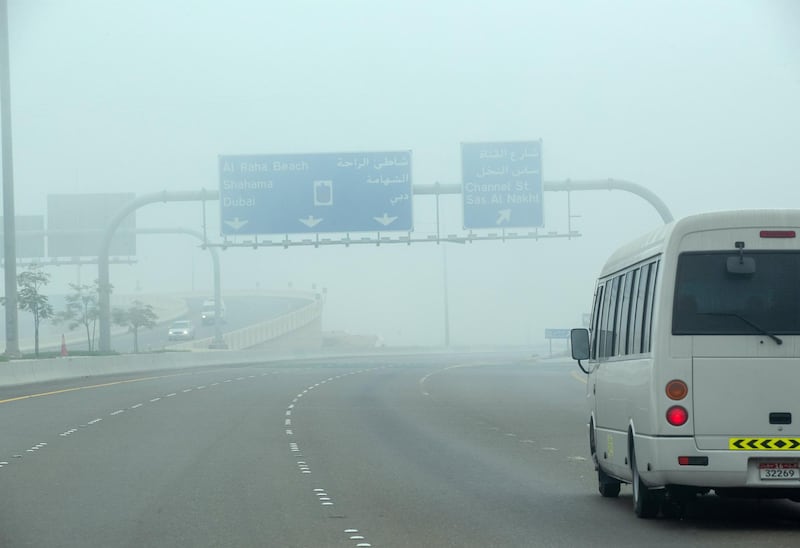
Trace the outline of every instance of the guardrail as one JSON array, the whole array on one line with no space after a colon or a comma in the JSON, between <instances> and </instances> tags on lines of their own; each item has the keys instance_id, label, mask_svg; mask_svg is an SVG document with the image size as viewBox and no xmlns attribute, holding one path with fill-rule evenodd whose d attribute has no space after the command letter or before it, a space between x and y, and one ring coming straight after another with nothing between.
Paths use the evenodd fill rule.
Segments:
<instances>
[{"instance_id":1,"label":"guardrail","mask_svg":"<svg viewBox=\"0 0 800 548\"><path fill-rule=\"evenodd\" d=\"M317 294L307 305L279 317L223 334L223 338L228 350L243 350L273 340L290 333L311 323L321 316L323 307L323 298ZM214 337L209 337L201 339L169 345L168 349L199 351L209 350Z\"/></svg>"}]
</instances>

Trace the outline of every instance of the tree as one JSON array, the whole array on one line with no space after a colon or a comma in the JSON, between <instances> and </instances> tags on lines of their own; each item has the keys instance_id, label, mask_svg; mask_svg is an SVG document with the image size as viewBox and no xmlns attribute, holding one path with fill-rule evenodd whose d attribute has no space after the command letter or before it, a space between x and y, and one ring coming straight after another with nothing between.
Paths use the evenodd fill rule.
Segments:
<instances>
[{"instance_id":1,"label":"tree","mask_svg":"<svg viewBox=\"0 0 800 548\"><path fill-rule=\"evenodd\" d=\"M27 269L17 275L18 295L17 293L18 309L29 312L33 315L34 325L35 356L39 358L39 328L41 321L53 317L53 309L49 302L48 297L40 293L40 289L47 285L50 280L50 275L40 270L40 265L30 264ZM3 296L1 304L5 305L5 300Z\"/></svg>"},{"instance_id":2,"label":"tree","mask_svg":"<svg viewBox=\"0 0 800 548\"><path fill-rule=\"evenodd\" d=\"M122 326L126 326L133 332L134 340L134 353L139 353L138 336L138 332L140 328L150 329L155 327L158 318L151 305L142 303L141 301L134 300L130 307L126 309L115 308L112 313L114 323Z\"/></svg>"},{"instance_id":3,"label":"tree","mask_svg":"<svg viewBox=\"0 0 800 548\"><path fill-rule=\"evenodd\" d=\"M82 325L86 332L88 348L90 352L94 350L95 331L96 323L99 316L98 295L98 283L96 280L92 285L86 284L68 284L73 292L66 297L66 309L62 312L58 314L58 321L67 323L70 331Z\"/></svg>"}]
</instances>

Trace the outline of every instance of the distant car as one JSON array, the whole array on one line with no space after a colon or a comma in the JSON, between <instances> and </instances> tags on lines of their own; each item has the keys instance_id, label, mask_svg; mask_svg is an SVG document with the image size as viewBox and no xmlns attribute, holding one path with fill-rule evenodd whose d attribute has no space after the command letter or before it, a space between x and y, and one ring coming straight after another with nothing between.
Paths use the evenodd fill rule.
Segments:
<instances>
[{"instance_id":1,"label":"distant car","mask_svg":"<svg viewBox=\"0 0 800 548\"><path fill-rule=\"evenodd\" d=\"M190 320L182 320L173 322L168 331L168 340L190 340L195 338L195 328L193 324Z\"/></svg>"},{"instance_id":2,"label":"distant car","mask_svg":"<svg viewBox=\"0 0 800 548\"><path fill-rule=\"evenodd\" d=\"M216 310L215 301L212 299L208 299L203 302L201 310L201 320L204 325L213 325L215 322L215 316ZM225 305L224 301L220 301L220 320L224 322L225 320Z\"/></svg>"}]
</instances>

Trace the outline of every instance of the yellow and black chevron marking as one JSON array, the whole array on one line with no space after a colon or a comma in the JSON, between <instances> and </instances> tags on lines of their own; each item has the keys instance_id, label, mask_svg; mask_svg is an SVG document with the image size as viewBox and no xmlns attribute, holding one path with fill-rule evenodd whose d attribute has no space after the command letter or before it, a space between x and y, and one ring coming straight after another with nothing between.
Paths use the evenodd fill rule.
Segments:
<instances>
[{"instance_id":1,"label":"yellow and black chevron marking","mask_svg":"<svg viewBox=\"0 0 800 548\"><path fill-rule=\"evenodd\" d=\"M729 438L729 450L756 450L785 451L800 450L800 438Z\"/></svg>"}]
</instances>

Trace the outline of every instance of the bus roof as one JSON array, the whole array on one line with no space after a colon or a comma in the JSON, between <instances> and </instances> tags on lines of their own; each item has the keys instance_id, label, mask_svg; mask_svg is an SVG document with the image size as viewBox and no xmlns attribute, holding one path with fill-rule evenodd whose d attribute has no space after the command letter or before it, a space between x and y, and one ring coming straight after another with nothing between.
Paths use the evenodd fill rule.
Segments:
<instances>
[{"instance_id":1,"label":"bus roof","mask_svg":"<svg viewBox=\"0 0 800 548\"><path fill-rule=\"evenodd\" d=\"M678 242L688 233L729 228L753 228L772 229L791 228L800 229L800 209L753 209L747 210L721 211L698 214L685 217L667 224L643 235L617 249L609 258L602 269L600 277L605 277L629 266L656 256L664 252L671 242Z\"/></svg>"}]
</instances>

